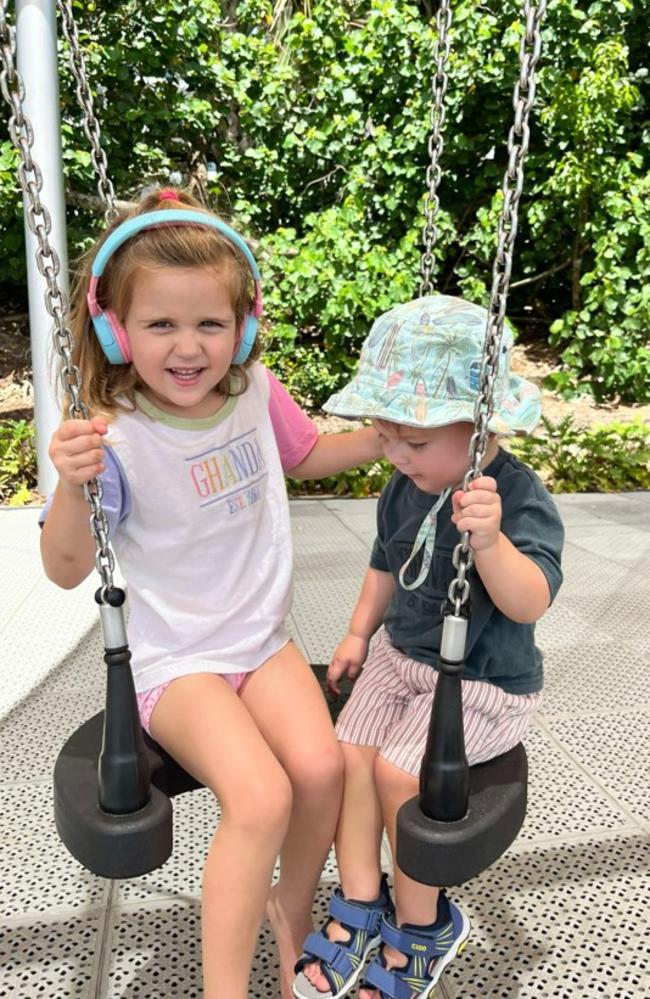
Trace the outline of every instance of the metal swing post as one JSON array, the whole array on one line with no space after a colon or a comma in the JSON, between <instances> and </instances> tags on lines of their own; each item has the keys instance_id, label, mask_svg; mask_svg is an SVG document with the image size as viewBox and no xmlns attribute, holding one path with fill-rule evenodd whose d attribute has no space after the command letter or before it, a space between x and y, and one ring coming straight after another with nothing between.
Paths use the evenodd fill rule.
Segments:
<instances>
[{"instance_id":1,"label":"metal swing post","mask_svg":"<svg viewBox=\"0 0 650 999\"><path fill-rule=\"evenodd\" d=\"M90 509L90 525L96 544L95 564L102 584L97 593L107 664L106 720L101 751L97 765L98 803L103 813L127 816L144 809L149 802L149 770L136 703L123 610L124 592L113 584L114 557L108 542L108 526L102 506L102 482L96 477L83 487ZM25 113L25 86L16 66L17 36L5 17L9 0L0 0L0 91L10 107L9 132L20 157L19 175L26 206L26 221L35 245L34 256L41 289L44 280L45 331L54 326L54 343L61 360L61 383L64 395L69 399L68 414L69 418L88 419L89 414L82 397L81 373L72 360L72 337L68 324L68 299L61 282L62 264L52 240L52 216L43 202L44 180L42 171L34 156L34 128ZM162 853L171 849L171 829L165 834ZM56 816L64 825L68 820L64 808ZM162 823L167 825L167 816L161 812ZM57 408L56 427L61 419ZM105 833L100 829L98 833L100 841ZM47 4L52 14L54 5ZM71 829L73 839L78 833ZM85 850L81 843L79 853Z\"/></svg>"},{"instance_id":2,"label":"metal swing post","mask_svg":"<svg viewBox=\"0 0 650 999\"><path fill-rule=\"evenodd\" d=\"M32 155L42 170L42 184L40 195L49 208L51 227L47 238L57 254L59 262L58 280L64 295L68 288L67 242L60 123L57 51L56 0L16 0L16 34L17 70L25 84L23 110L33 129ZM54 488L58 477L48 455L50 438L60 421L60 408L55 389L55 367L51 344L51 329L52 321L43 298L43 279L37 260L37 239L30 226L29 214L32 209L26 192L24 198L25 230L30 332L33 379L38 479L38 491L47 496Z\"/></svg>"}]
</instances>

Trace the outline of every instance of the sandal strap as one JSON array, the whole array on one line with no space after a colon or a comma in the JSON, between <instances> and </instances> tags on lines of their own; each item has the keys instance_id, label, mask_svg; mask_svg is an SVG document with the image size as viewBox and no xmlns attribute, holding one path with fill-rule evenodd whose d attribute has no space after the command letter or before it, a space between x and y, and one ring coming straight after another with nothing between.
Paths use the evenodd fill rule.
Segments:
<instances>
[{"instance_id":1,"label":"sandal strap","mask_svg":"<svg viewBox=\"0 0 650 999\"><path fill-rule=\"evenodd\" d=\"M398 928L385 917L382 922L380 931L382 942L392 947L409 958L417 956L423 958L428 962L434 958L445 955L453 944L455 937L452 919L439 929L426 932L421 932L408 928Z\"/></svg>"},{"instance_id":2,"label":"sandal strap","mask_svg":"<svg viewBox=\"0 0 650 999\"><path fill-rule=\"evenodd\" d=\"M364 975L363 987L372 987L379 990L382 999L410 999L413 994L413 987L397 975L398 969L388 970L380 964L378 960L374 960L367 969Z\"/></svg>"},{"instance_id":3,"label":"sandal strap","mask_svg":"<svg viewBox=\"0 0 650 999\"><path fill-rule=\"evenodd\" d=\"M299 962L302 966L315 960L321 961L321 970L324 974L328 968L333 970L346 979L356 970L354 962L341 944L330 941L321 933L309 933L304 945L304 953Z\"/></svg>"},{"instance_id":4,"label":"sandal strap","mask_svg":"<svg viewBox=\"0 0 650 999\"><path fill-rule=\"evenodd\" d=\"M352 902L344 898L337 890L333 895L330 901L329 910L330 917L338 922L343 926L357 930L362 930L376 935L379 931L383 913L384 906L374 906L370 904Z\"/></svg>"},{"instance_id":5,"label":"sandal strap","mask_svg":"<svg viewBox=\"0 0 650 999\"><path fill-rule=\"evenodd\" d=\"M295 966L295 974L301 973L306 964L318 961L322 972L330 986L331 992L339 994L348 981L356 979L367 950L368 939L378 939L383 913L394 911L387 886L386 876L382 875L380 899L377 903L356 902L345 899L340 889L336 889L330 900L328 921L320 931L310 933L305 942L302 954ZM337 921L350 935L349 939L342 941L330 941L327 936L327 927L332 920Z\"/></svg>"}]
</instances>

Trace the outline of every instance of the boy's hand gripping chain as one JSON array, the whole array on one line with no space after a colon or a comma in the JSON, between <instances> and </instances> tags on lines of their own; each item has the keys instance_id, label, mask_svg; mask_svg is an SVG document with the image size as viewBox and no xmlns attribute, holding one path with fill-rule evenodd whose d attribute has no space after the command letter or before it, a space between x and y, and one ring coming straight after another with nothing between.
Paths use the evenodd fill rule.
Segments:
<instances>
[{"instance_id":1,"label":"boy's hand gripping chain","mask_svg":"<svg viewBox=\"0 0 650 999\"><path fill-rule=\"evenodd\" d=\"M438 677L428 737L420 775L420 795L400 808L398 815L397 860L399 867L412 878L434 886L461 883L490 865L514 839L525 815L526 789L526 758L521 746L473 771L471 790L474 814L468 814L470 775L464 748L461 678L465 657L469 615L469 572L474 562L468 532L464 532L452 555L456 575L449 586L447 608L444 614ZM515 117L508 138L508 164L502 184L503 197L478 393L474 413L474 429L469 448L470 466L462 481L464 490L479 476L488 445L488 427L494 408L493 393L501 345L518 219L518 208L523 186L523 165L529 145L529 117L535 97L536 81L535 72L541 49L540 24L546 10L546 0L535 4L524 0L525 30L520 43L520 73L512 95ZM449 0L442 0L437 15L438 33L430 147L431 159L421 271L421 294L431 293L432 249L436 234L435 217L438 210L439 155L442 149L441 131L444 124L443 98L448 84L445 69L449 48L447 37L451 21Z\"/></svg>"},{"instance_id":2,"label":"boy's hand gripping chain","mask_svg":"<svg viewBox=\"0 0 650 999\"><path fill-rule=\"evenodd\" d=\"M497 246L493 267L493 276L478 393L474 411L475 430L469 448L470 467L464 477L463 490L467 490L471 481L479 477L488 444L488 425L494 410L493 388L497 373L512 268L513 254L518 225L518 209L524 182L524 163L530 142L529 117L535 99L536 85L535 69L541 53L541 36L539 27L546 8L546 0L541 0L535 5L525 0L524 11L526 28L520 44L520 74L514 89L513 102L515 117L508 136L508 164L502 184L503 202L499 221ZM466 576L473 563L473 554L469 542L469 532L464 532L453 554L453 562L458 574L450 585L448 595L453 607L454 616L458 617L469 596L469 586Z\"/></svg>"}]
</instances>

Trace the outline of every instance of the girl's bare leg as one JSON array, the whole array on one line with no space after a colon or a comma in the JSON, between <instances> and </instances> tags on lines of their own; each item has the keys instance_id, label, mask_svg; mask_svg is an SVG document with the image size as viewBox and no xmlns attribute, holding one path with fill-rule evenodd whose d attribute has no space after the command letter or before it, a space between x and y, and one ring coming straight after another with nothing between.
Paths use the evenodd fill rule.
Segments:
<instances>
[{"instance_id":1,"label":"girl's bare leg","mask_svg":"<svg viewBox=\"0 0 650 999\"><path fill-rule=\"evenodd\" d=\"M166 689L155 708L151 724L153 737L188 771L213 791L219 800L223 814L206 860L203 877L202 922L204 999L248 999L250 970L275 861L285 836L291 814L292 796L290 781L246 707L223 678L212 674L198 674L177 679Z\"/></svg>"},{"instance_id":2,"label":"girl's bare leg","mask_svg":"<svg viewBox=\"0 0 650 999\"><path fill-rule=\"evenodd\" d=\"M291 782L293 802L288 830L280 854L280 880L269 896L267 911L279 947L282 999L290 999L294 965L301 952L305 937L312 929L312 905L325 859L332 843L339 813L343 774L342 758L325 701L315 676L294 644L289 642L247 680L241 692L242 700Z\"/></svg>"},{"instance_id":3,"label":"girl's bare leg","mask_svg":"<svg viewBox=\"0 0 650 999\"><path fill-rule=\"evenodd\" d=\"M345 766L345 777L342 807L336 834L336 852L343 893L346 898L362 901L373 901L378 897L381 878L381 841L383 822L380 803L375 784L375 763L377 756L377 748L341 742ZM319 990L325 992L330 988L327 979L322 975L318 962L305 966L304 972L309 981ZM336 941L349 939L350 934L334 921L328 925L327 934L330 940Z\"/></svg>"},{"instance_id":4,"label":"girl's bare leg","mask_svg":"<svg viewBox=\"0 0 650 999\"><path fill-rule=\"evenodd\" d=\"M419 780L378 756L375 765L375 781L381 801L384 822L389 838L393 859L396 855L396 817L400 806L418 793ZM420 884L407 876L394 863L394 894L397 926L406 923L423 926L433 923L436 919L439 889ZM406 962L405 956L387 946L383 949L388 968L404 966ZM373 989L362 989L359 993L359 999L379 999L379 993Z\"/></svg>"}]
</instances>

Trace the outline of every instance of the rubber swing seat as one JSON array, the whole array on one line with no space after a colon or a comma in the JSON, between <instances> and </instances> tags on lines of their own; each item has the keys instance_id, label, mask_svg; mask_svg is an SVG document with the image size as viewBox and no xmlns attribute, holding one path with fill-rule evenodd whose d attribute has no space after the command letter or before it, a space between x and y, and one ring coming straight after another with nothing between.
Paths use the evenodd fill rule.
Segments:
<instances>
[{"instance_id":1,"label":"rubber swing seat","mask_svg":"<svg viewBox=\"0 0 650 999\"><path fill-rule=\"evenodd\" d=\"M432 886L445 887L463 884L493 864L513 842L524 820L526 811L528 766L524 746L520 743L503 755L469 768L469 808L463 819L451 822L431 819L421 812L419 795L401 806L397 816L397 864L403 872L418 882Z\"/></svg>"},{"instance_id":2,"label":"rubber swing seat","mask_svg":"<svg viewBox=\"0 0 650 999\"><path fill-rule=\"evenodd\" d=\"M187 773L156 743L144 732L145 749L150 771L151 789L149 801L138 811L127 814L112 814L101 809L98 802L98 760L102 745L104 712L99 712L76 730L67 741L60 752L54 768L54 814L57 831L68 851L86 868L99 876L112 879L131 878L150 872L163 864L171 854L173 844L172 797L190 790L198 789L201 785Z\"/></svg>"}]
</instances>

